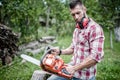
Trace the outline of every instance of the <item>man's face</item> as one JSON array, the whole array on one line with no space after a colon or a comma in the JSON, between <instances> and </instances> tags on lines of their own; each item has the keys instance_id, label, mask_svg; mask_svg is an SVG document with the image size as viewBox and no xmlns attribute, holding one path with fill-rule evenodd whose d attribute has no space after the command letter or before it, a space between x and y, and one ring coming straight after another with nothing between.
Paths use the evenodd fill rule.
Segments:
<instances>
[{"instance_id":1,"label":"man's face","mask_svg":"<svg viewBox=\"0 0 120 80\"><path fill-rule=\"evenodd\" d=\"M82 7L83 6L77 5L74 7L76 8L70 9L71 14L76 22L80 22L85 13L85 9L84 11Z\"/></svg>"}]
</instances>

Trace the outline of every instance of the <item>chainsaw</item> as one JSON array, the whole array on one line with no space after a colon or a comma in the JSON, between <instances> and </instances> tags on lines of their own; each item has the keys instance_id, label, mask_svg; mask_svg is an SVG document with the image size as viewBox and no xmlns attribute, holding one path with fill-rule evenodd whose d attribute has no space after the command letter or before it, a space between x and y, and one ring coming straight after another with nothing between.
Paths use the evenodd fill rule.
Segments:
<instances>
[{"instance_id":1,"label":"chainsaw","mask_svg":"<svg viewBox=\"0 0 120 80\"><path fill-rule=\"evenodd\" d=\"M36 59L24 54L21 55L22 58L30 62L39 66L45 71L56 75L70 79L74 76L73 75L69 73L66 69L66 68L68 65L64 63L63 59L59 56L55 54L55 52L51 49L50 48L49 46L48 49L47 47L41 59L39 60L41 61L37 60Z\"/></svg>"}]
</instances>

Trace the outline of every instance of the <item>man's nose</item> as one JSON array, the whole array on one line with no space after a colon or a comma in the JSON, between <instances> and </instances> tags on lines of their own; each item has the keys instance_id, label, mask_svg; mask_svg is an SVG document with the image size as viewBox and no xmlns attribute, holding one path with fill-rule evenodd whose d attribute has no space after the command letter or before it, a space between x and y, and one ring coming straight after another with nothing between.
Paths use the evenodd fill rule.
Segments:
<instances>
[{"instance_id":1,"label":"man's nose","mask_svg":"<svg viewBox=\"0 0 120 80\"><path fill-rule=\"evenodd\" d=\"M79 15L75 15L75 20L77 21L79 19Z\"/></svg>"}]
</instances>

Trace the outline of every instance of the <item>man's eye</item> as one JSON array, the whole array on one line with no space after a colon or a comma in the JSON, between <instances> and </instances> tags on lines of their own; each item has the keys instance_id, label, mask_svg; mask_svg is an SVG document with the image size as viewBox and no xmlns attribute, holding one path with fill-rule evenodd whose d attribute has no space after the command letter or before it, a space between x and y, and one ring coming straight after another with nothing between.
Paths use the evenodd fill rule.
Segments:
<instances>
[{"instance_id":1,"label":"man's eye","mask_svg":"<svg viewBox=\"0 0 120 80\"><path fill-rule=\"evenodd\" d=\"M78 14L80 14L80 12L75 13Z\"/></svg>"}]
</instances>

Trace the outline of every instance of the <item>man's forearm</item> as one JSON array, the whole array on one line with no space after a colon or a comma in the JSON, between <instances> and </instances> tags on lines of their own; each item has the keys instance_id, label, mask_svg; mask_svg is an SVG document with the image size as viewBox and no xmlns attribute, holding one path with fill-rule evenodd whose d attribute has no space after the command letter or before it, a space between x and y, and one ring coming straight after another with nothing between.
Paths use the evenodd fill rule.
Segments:
<instances>
[{"instance_id":1,"label":"man's forearm","mask_svg":"<svg viewBox=\"0 0 120 80\"><path fill-rule=\"evenodd\" d=\"M74 66L74 69L75 71L85 69L83 68L88 68L96 64L97 62L97 61L93 59L88 57L89 58L87 58L82 62L81 63Z\"/></svg>"}]
</instances>

